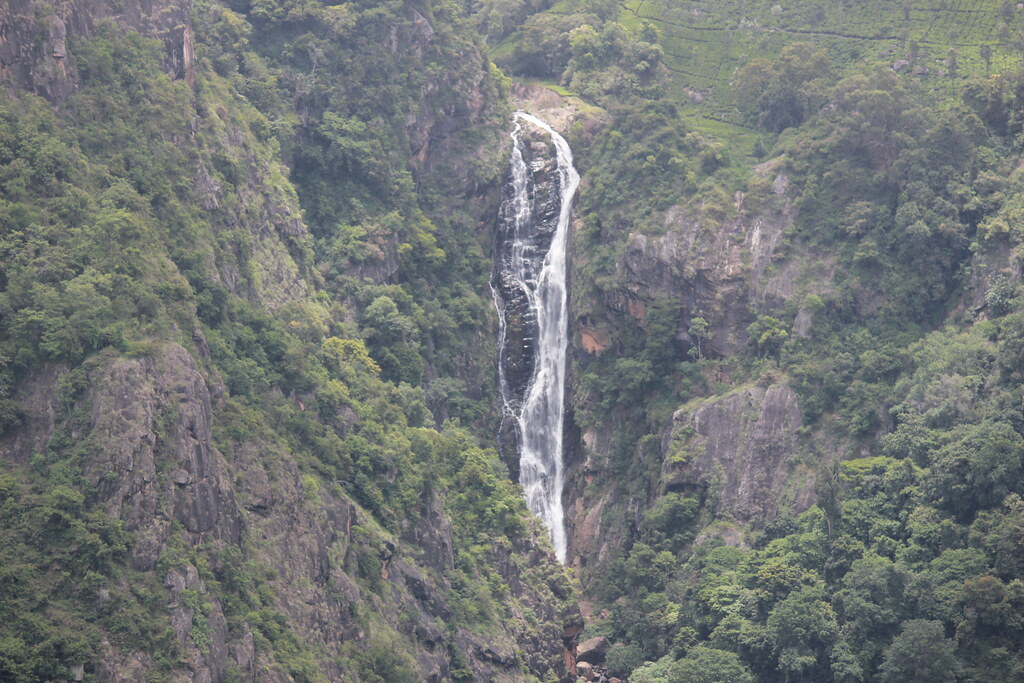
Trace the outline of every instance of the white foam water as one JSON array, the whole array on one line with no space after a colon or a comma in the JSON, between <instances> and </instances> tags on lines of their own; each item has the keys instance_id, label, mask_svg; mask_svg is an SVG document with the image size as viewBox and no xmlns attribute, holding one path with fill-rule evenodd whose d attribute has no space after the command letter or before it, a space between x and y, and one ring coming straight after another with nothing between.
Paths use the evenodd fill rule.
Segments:
<instances>
[{"instance_id":1,"label":"white foam water","mask_svg":"<svg viewBox=\"0 0 1024 683\"><path fill-rule=\"evenodd\" d=\"M568 143L544 121L522 111L516 112L511 165L513 194L511 198L514 217L510 270L516 285L522 289L537 322L537 336L532 377L518 413L511 409L508 387L503 368L499 370L501 390L506 409L515 416L519 440L520 481L525 493L529 509L547 525L557 559L565 563L567 546L562 499L564 480L563 434L565 377L567 345L567 237L572 214L572 202L580 181ZM539 269L534 248L526 238L532 215L530 192L531 173L523 158L522 121L549 133L555 149L559 176L560 210L556 229ZM505 345L505 324L502 316L501 343Z\"/></svg>"}]
</instances>

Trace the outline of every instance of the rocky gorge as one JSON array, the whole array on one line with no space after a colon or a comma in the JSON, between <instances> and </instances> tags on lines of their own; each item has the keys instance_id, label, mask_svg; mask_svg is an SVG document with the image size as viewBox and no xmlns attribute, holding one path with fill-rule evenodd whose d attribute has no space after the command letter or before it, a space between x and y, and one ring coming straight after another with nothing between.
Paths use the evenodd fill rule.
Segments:
<instances>
[{"instance_id":1,"label":"rocky gorge","mask_svg":"<svg viewBox=\"0 0 1024 683\"><path fill-rule=\"evenodd\" d=\"M643 4L324 3L313 0L159 0L89 3L0 0L0 611L0 679L26 681L601 681L980 681L1020 674L1022 456L1020 262L1019 82L1004 44L952 54L880 33L843 52L857 36L822 32L820 23L874 20L859 6L687 5L686 25ZM975 23L1009 36L1022 20L1015 9L982 2L963 29L977 43ZM954 10L937 4L894 16L909 37L925 23L940 39ZM708 75L699 59L735 39L750 49L731 74ZM923 54L946 61L945 81L906 67ZM700 24L700 48L678 40Z\"/></svg>"}]
</instances>

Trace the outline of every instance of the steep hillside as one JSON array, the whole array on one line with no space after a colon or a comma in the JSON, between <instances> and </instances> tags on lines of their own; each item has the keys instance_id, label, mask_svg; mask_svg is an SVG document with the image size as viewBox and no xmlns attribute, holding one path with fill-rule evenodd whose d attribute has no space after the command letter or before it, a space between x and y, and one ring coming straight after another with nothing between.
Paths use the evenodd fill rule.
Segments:
<instances>
[{"instance_id":1,"label":"steep hillside","mask_svg":"<svg viewBox=\"0 0 1024 683\"><path fill-rule=\"evenodd\" d=\"M453 15L399 4L366 8L299 3L163 2L3 3L0 53L7 95L0 112L0 368L0 554L0 678L7 680L535 680L561 676L580 624L572 586L494 451L448 418L483 420L489 409L466 394L466 384L491 375L488 275L489 224L504 163L499 144L506 106L501 83Z\"/></svg>"},{"instance_id":2,"label":"steep hillside","mask_svg":"<svg viewBox=\"0 0 1024 683\"><path fill-rule=\"evenodd\" d=\"M1023 7L999 0L889 2L620 2L326 3L315 0L0 0L0 528L0 680L552 681L589 673L591 662L634 683L710 681L1024 681L1024 502L1021 113ZM582 179L571 236L566 512L569 567L557 564L545 530L527 513L510 449L498 456L497 323L489 284L514 105L546 117L571 142Z\"/></svg>"},{"instance_id":3,"label":"steep hillside","mask_svg":"<svg viewBox=\"0 0 1024 683\"><path fill-rule=\"evenodd\" d=\"M534 16L495 51L513 73L559 80L563 87L607 108L612 121L597 135L582 114L566 125L585 169L574 241L575 360L571 394L577 431L570 461L574 480L566 494L571 562L578 569L591 619L583 636L608 637L607 672L639 681L742 680L1018 680L1022 659L1014 620L1022 577L1003 555L1022 487L1021 416L1015 370L1020 269L1016 221L1020 75L985 75L1020 68L1013 40L989 37L1014 32L1022 17L1014 5L908 7L904 33L884 33L889 4L820 3L822 28L805 25L815 13L757 3L625 6L627 13L659 18L647 26L598 3L568 3Z\"/></svg>"}]
</instances>

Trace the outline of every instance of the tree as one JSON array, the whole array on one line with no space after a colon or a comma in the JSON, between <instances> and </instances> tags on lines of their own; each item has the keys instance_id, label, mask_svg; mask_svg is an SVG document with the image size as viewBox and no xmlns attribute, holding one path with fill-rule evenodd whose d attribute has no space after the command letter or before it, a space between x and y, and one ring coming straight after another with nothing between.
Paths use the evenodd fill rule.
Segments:
<instances>
[{"instance_id":1,"label":"tree","mask_svg":"<svg viewBox=\"0 0 1024 683\"><path fill-rule=\"evenodd\" d=\"M779 668L787 677L798 680L819 680L826 663L826 654L838 633L839 629L834 611L825 598L824 590L819 586L807 586L790 594L773 609L767 620L767 631L774 643Z\"/></svg>"},{"instance_id":2,"label":"tree","mask_svg":"<svg viewBox=\"0 0 1024 683\"><path fill-rule=\"evenodd\" d=\"M941 622L916 619L905 622L901 632L886 650L881 670L881 680L885 683L951 683L956 680L956 676L959 666L954 656L954 643L946 638Z\"/></svg>"},{"instance_id":3,"label":"tree","mask_svg":"<svg viewBox=\"0 0 1024 683\"><path fill-rule=\"evenodd\" d=\"M374 360L380 365L382 378L396 382L405 381L413 385L419 385L422 378L423 360L418 351L418 330L413 319L400 312L394 301L386 295L378 297L363 311L362 320L365 337L371 348Z\"/></svg>"},{"instance_id":4,"label":"tree","mask_svg":"<svg viewBox=\"0 0 1024 683\"><path fill-rule=\"evenodd\" d=\"M608 650L606 661L608 672L611 676L616 676L620 677L629 676L632 671L640 666L643 662L643 657L640 649L637 645L632 643L628 644L616 643Z\"/></svg>"},{"instance_id":5,"label":"tree","mask_svg":"<svg viewBox=\"0 0 1024 683\"><path fill-rule=\"evenodd\" d=\"M753 677L740 660L736 653L699 646L692 649L683 660L677 662L669 679L670 683L753 683Z\"/></svg>"},{"instance_id":6,"label":"tree","mask_svg":"<svg viewBox=\"0 0 1024 683\"><path fill-rule=\"evenodd\" d=\"M379 296L363 311L362 320L365 334L367 338L380 343L407 342L416 339L416 327L412 320L400 312L394 301L389 296Z\"/></svg>"},{"instance_id":7,"label":"tree","mask_svg":"<svg viewBox=\"0 0 1024 683\"><path fill-rule=\"evenodd\" d=\"M780 132L786 128L801 124L808 114L816 110L823 91L823 83L829 72L830 66L828 55L824 50L809 42L799 42L785 47L776 63L760 58L750 61L739 72L736 84L740 108L751 122L768 131Z\"/></svg>"},{"instance_id":8,"label":"tree","mask_svg":"<svg viewBox=\"0 0 1024 683\"><path fill-rule=\"evenodd\" d=\"M695 339L697 344L696 349L697 358L702 358L701 342L707 339L710 329L709 324L705 318L701 317L694 317L688 329L688 333Z\"/></svg>"},{"instance_id":9,"label":"tree","mask_svg":"<svg viewBox=\"0 0 1024 683\"><path fill-rule=\"evenodd\" d=\"M1005 274L1001 273L992 278L985 295L985 302L992 317L998 317L1006 314L1012 309L1013 299L1016 292L1016 287Z\"/></svg>"},{"instance_id":10,"label":"tree","mask_svg":"<svg viewBox=\"0 0 1024 683\"><path fill-rule=\"evenodd\" d=\"M701 646L692 648L684 659L673 662L671 657L665 657L656 662L650 662L635 670L630 677L631 683L753 683L754 679L735 653Z\"/></svg>"},{"instance_id":11,"label":"tree","mask_svg":"<svg viewBox=\"0 0 1024 683\"><path fill-rule=\"evenodd\" d=\"M986 66L986 75L990 74L992 57L993 55L993 51L991 46L987 44L984 44L979 47L979 53Z\"/></svg>"},{"instance_id":12,"label":"tree","mask_svg":"<svg viewBox=\"0 0 1024 683\"><path fill-rule=\"evenodd\" d=\"M676 345L679 325L679 309L673 302L662 300L657 300L648 305L645 323L646 332L644 354L644 359L650 362L652 367L660 373L670 369L678 357Z\"/></svg>"},{"instance_id":13,"label":"tree","mask_svg":"<svg viewBox=\"0 0 1024 683\"><path fill-rule=\"evenodd\" d=\"M658 498L644 514L641 524L641 538L655 549L675 551L693 538L692 522L696 517L699 507L698 501L693 496L687 497L677 492L670 492Z\"/></svg>"},{"instance_id":14,"label":"tree","mask_svg":"<svg viewBox=\"0 0 1024 683\"><path fill-rule=\"evenodd\" d=\"M1018 489L1024 477L1022 462L1024 455L1024 439L1010 425L1003 422L985 421L978 424L963 425L953 430L948 443L939 449L931 464L930 473L925 482L925 489L942 505L962 518L968 518L980 509L993 507L1001 503L1010 492Z\"/></svg>"},{"instance_id":15,"label":"tree","mask_svg":"<svg viewBox=\"0 0 1024 683\"><path fill-rule=\"evenodd\" d=\"M747 327L747 332L759 355L765 356L771 354L777 354L780 350L782 345L789 336L789 332L785 325L779 320L769 316L759 316L756 321Z\"/></svg>"},{"instance_id":16,"label":"tree","mask_svg":"<svg viewBox=\"0 0 1024 683\"><path fill-rule=\"evenodd\" d=\"M844 634L855 648L862 653L862 661L877 660L882 645L895 633L900 622L905 586L908 580L907 572L886 558L873 553L869 553L863 557L852 562L851 568L843 579L843 588L834 595L833 602L841 613L844 625Z\"/></svg>"},{"instance_id":17,"label":"tree","mask_svg":"<svg viewBox=\"0 0 1024 683\"><path fill-rule=\"evenodd\" d=\"M670 656L666 656L655 662L649 662L642 666L634 670L629 679L631 683L670 683L671 669L674 663Z\"/></svg>"},{"instance_id":18,"label":"tree","mask_svg":"<svg viewBox=\"0 0 1024 683\"><path fill-rule=\"evenodd\" d=\"M788 128L799 125L804 119L807 112L798 87L794 84L782 81L775 81L759 96L757 104L758 108L757 125L765 130L778 133Z\"/></svg>"},{"instance_id":19,"label":"tree","mask_svg":"<svg viewBox=\"0 0 1024 683\"><path fill-rule=\"evenodd\" d=\"M1007 578L1024 576L1024 501L1016 492L1006 497L1001 510L981 514L972 526L972 537L978 538L984 548L993 559L993 566L997 574Z\"/></svg>"},{"instance_id":20,"label":"tree","mask_svg":"<svg viewBox=\"0 0 1024 683\"><path fill-rule=\"evenodd\" d=\"M828 538L832 538L836 522L841 518L842 511L840 475L841 471L841 464L839 460L825 460L819 468L815 481L815 489L819 507L823 510L826 527L826 534Z\"/></svg>"},{"instance_id":21,"label":"tree","mask_svg":"<svg viewBox=\"0 0 1024 683\"><path fill-rule=\"evenodd\" d=\"M861 683L864 679L863 668L851 648L845 640L838 640L832 649L830 667L833 680L837 683Z\"/></svg>"}]
</instances>

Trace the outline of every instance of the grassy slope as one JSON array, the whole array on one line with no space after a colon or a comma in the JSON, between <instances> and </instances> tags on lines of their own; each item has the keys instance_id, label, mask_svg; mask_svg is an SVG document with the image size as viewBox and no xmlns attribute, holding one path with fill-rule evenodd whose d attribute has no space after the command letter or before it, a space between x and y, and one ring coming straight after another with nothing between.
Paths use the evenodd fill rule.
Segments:
<instances>
[{"instance_id":1,"label":"grassy slope","mask_svg":"<svg viewBox=\"0 0 1024 683\"><path fill-rule=\"evenodd\" d=\"M618 21L629 29L638 31L646 22L656 27L675 100L686 105L683 115L694 129L714 139L730 141L736 150L748 152L758 135L742 125L731 84L739 68L756 57L776 58L784 47L797 41L809 41L827 50L837 77L845 76L863 64L892 63L910 58L911 44L917 44L917 55L905 72L917 67L927 67L929 73L916 76L943 98L953 92L947 60L955 49L958 78L1007 72L1019 67L1022 52L1015 46L1024 30L1024 10L1005 9L1002 0L920 0L904 3L887 0L860 2L821 2L817 0L795 0L783 3L770 0L623 0ZM515 36L491 49L494 59L512 53L515 47ZM545 11L550 14L566 14L571 10L564 1ZM982 45L993 49L988 66L982 56Z\"/></svg>"},{"instance_id":2,"label":"grassy slope","mask_svg":"<svg viewBox=\"0 0 1024 683\"><path fill-rule=\"evenodd\" d=\"M675 85L711 93L703 110L704 114L730 116L732 102L728 86L736 70L752 58L776 56L783 47L796 41L809 41L827 49L840 74L862 63L893 62L906 57L910 43L916 42L920 49L916 64L928 67L931 73L924 77L940 88L950 49L956 49L960 76L983 74L987 68L980 51L982 44L992 47L991 71L995 73L1014 68L1019 60L1010 42L1021 21L1021 11L1015 11L1007 20L1001 13L1001 3L996 0L927 0L911 5L905 19L904 4L895 2L827 3L803 0L781 4L768 1L727 0L720 2L645 0L627 0L622 3L622 23L638 27L645 20L656 24ZM1000 26L1005 20L1010 26L1001 41Z\"/></svg>"}]
</instances>

